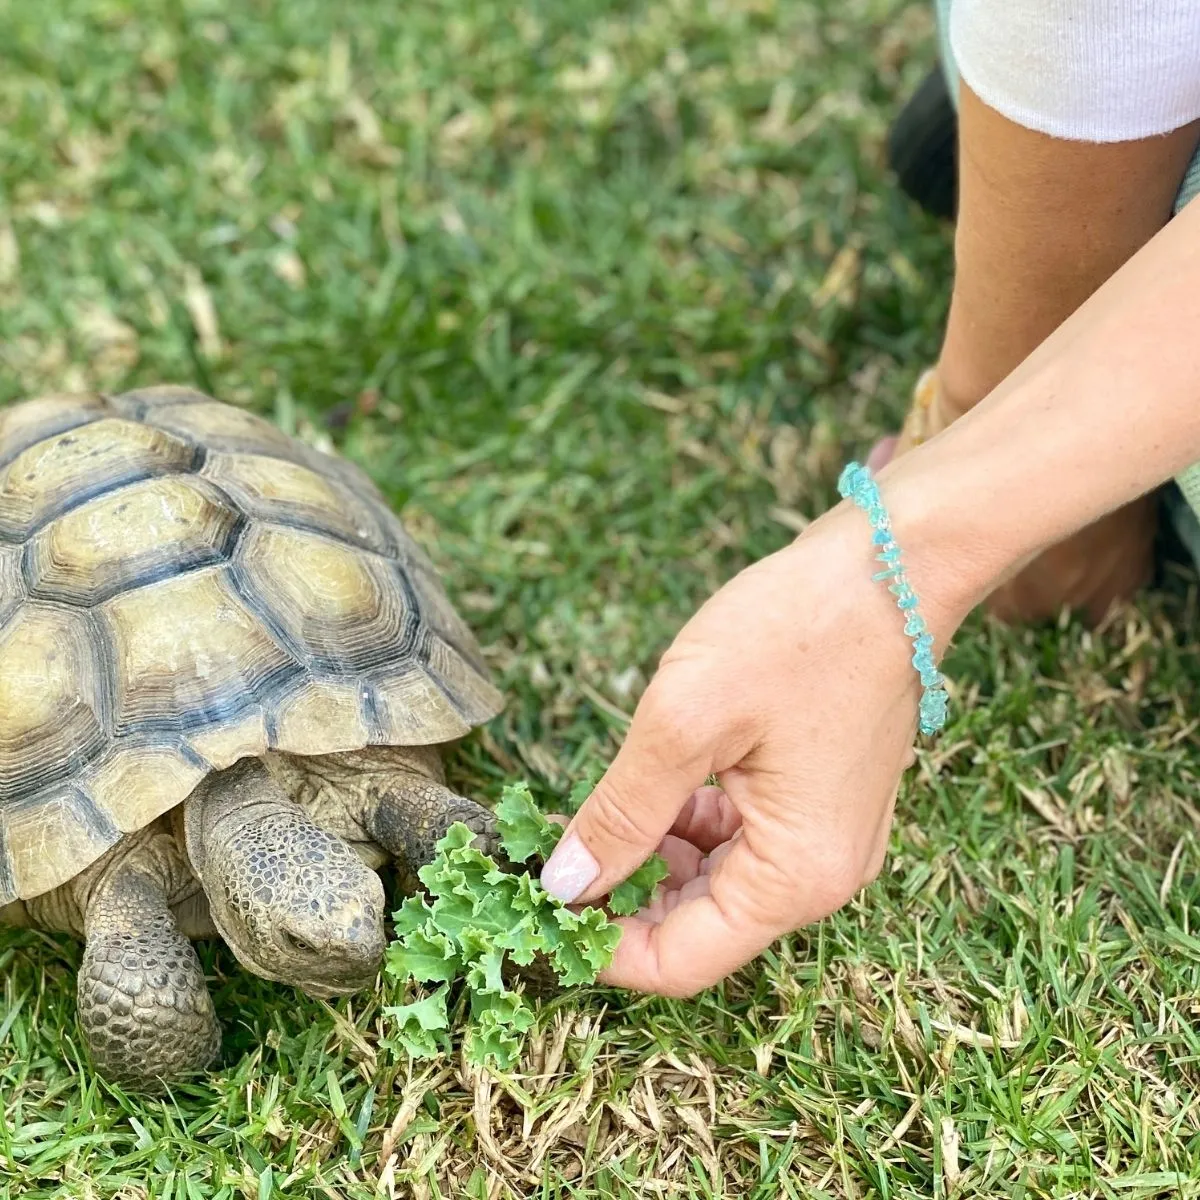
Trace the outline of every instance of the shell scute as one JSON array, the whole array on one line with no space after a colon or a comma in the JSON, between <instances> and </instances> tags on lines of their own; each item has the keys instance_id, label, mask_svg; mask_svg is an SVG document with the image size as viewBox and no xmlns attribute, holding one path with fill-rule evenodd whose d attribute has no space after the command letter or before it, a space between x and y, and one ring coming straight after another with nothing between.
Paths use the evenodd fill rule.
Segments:
<instances>
[{"instance_id":1,"label":"shell scute","mask_svg":"<svg viewBox=\"0 0 1200 1200\"><path fill-rule=\"evenodd\" d=\"M264 419L184 387L155 387L115 396L52 396L0 410L0 907L61 885L127 833L142 827L183 800L206 774L250 754L332 754L377 745L430 745L459 738L501 707L470 629L454 611L429 561L361 469L290 438Z\"/></svg>"}]
</instances>

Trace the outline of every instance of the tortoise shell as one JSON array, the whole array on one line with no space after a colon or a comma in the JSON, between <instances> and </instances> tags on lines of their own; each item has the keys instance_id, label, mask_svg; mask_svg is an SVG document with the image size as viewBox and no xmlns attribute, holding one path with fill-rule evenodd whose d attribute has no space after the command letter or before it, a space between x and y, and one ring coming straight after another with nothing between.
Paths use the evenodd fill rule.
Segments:
<instances>
[{"instance_id":1,"label":"tortoise shell","mask_svg":"<svg viewBox=\"0 0 1200 1200\"><path fill-rule=\"evenodd\" d=\"M475 640L451 606L428 560L362 471L291 438L261 418L186 388L156 387L114 396L56 394L0 410L0 904L36 896L71 879L115 843L182 801L207 773L271 750L318 755L377 745L438 744L459 738L501 708Z\"/></svg>"}]
</instances>

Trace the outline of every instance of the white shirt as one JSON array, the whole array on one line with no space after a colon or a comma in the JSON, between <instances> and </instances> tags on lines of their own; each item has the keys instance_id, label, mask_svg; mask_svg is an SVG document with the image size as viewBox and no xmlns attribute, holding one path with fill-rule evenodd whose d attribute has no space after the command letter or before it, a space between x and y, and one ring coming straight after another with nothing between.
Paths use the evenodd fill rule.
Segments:
<instances>
[{"instance_id":1,"label":"white shirt","mask_svg":"<svg viewBox=\"0 0 1200 1200\"><path fill-rule=\"evenodd\" d=\"M986 104L1018 124L1059 138L1095 142L1124 141L1166 133L1200 118L1200 0L950 0L949 41L962 78Z\"/></svg>"}]
</instances>

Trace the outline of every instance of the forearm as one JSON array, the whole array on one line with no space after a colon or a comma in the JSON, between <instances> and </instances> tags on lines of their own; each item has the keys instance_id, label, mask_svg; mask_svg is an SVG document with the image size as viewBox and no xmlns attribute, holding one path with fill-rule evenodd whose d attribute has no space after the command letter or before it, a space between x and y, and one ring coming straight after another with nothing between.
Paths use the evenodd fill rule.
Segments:
<instances>
[{"instance_id":1,"label":"forearm","mask_svg":"<svg viewBox=\"0 0 1200 1200\"><path fill-rule=\"evenodd\" d=\"M905 527L913 576L945 611L950 628L1008 574L1033 555L1162 482L1200 457L1200 204L1194 204L1159 233L977 407L924 446L896 461L880 476L899 527Z\"/></svg>"}]
</instances>

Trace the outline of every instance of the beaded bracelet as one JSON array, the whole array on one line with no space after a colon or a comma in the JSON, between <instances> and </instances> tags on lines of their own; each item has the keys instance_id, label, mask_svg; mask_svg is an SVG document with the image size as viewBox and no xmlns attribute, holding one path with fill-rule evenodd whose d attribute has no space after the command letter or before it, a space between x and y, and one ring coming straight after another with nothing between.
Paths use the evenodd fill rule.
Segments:
<instances>
[{"instance_id":1,"label":"beaded bracelet","mask_svg":"<svg viewBox=\"0 0 1200 1200\"><path fill-rule=\"evenodd\" d=\"M919 674L923 688L919 709L920 732L927 735L937 734L944 726L947 718L948 699L944 679L934 663L932 648L934 639L918 609L918 599L909 582L901 560L901 551L893 537L890 520L877 484L868 468L853 462L845 467L838 480L838 494L852 502L866 513L873 529L872 544L878 548L877 557L885 568L872 576L875 581L891 581L888 588L897 598L897 603L905 618L904 633L913 639L914 653L911 661Z\"/></svg>"}]
</instances>

